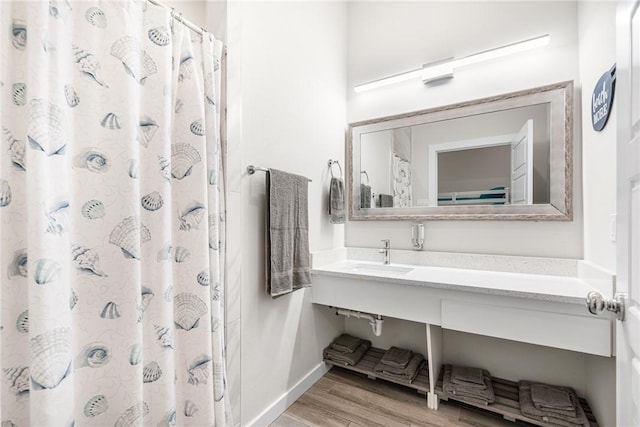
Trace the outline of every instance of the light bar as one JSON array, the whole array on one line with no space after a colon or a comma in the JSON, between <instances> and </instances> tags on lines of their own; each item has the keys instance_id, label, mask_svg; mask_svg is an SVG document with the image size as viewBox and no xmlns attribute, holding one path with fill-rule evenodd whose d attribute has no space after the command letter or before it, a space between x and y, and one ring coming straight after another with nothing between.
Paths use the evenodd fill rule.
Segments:
<instances>
[{"instance_id":1,"label":"light bar","mask_svg":"<svg viewBox=\"0 0 640 427\"><path fill-rule=\"evenodd\" d=\"M425 84L444 79L453 77L453 72L455 68L461 67L529 50L547 45L550 40L550 35L547 34L542 36L537 37L491 49L456 59L450 59L429 64L424 65L422 68L365 83L354 87L355 92L361 92L412 79L412 78L420 76Z\"/></svg>"},{"instance_id":2,"label":"light bar","mask_svg":"<svg viewBox=\"0 0 640 427\"><path fill-rule=\"evenodd\" d=\"M361 92L369 90L412 79L421 76L423 71L423 67L418 69L399 74L393 76L387 77L362 84L354 87L355 92Z\"/></svg>"}]
</instances>

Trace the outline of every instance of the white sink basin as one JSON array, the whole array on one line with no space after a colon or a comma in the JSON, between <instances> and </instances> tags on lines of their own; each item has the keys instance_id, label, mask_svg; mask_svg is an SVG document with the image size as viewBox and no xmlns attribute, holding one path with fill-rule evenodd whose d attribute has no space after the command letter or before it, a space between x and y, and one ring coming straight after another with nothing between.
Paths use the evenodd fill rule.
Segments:
<instances>
[{"instance_id":1,"label":"white sink basin","mask_svg":"<svg viewBox=\"0 0 640 427\"><path fill-rule=\"evenodd\" d=\"M414 269L411 267L400 266L394 265L374 264L364 263L358 263L356 264L351 264L345 267L345 270L353 273L362 274L382 274L403 275L412 271Z\"/></svg>"}]
</instances>

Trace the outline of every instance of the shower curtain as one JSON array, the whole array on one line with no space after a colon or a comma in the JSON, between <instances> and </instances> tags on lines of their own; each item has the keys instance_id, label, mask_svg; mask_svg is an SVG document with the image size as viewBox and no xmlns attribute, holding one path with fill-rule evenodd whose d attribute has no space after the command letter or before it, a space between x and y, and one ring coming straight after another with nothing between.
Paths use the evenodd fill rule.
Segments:
<instances>
[{"instance_id":1,"label":"shower curtain","mask_svg":"<svg viewBox=\"0 0 640 427\"><path fill-rule=\"evenodd\" d=\"M208 34L200 36L173 19L166 9L141 1L51 2L2 2L0 15L0 266L1 354L0 419L2 427L94 425L221 426L229 423L224 360L224 252L224 199L218 103L221 44Z\"/></svg>"},{"instance_id":2,"label":"shower curtain","mask_svg":"<svg viewBox=\"0 0 640 427\"><path fill-rule=\"evenodd\" d=\"M393 207L411 207L412 180L411 179L411 163L407 160L403 159L396 154L393 154L392 163L392 178L393 200Z\"/></svg>"}]
</instances>

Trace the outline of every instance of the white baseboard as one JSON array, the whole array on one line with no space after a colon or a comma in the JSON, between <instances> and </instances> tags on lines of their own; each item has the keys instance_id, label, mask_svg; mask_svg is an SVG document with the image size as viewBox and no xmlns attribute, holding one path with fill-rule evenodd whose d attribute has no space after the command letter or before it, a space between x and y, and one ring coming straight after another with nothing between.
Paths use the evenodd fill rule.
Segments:
<instances>
[{"instance_id":1,"label":"white baseboard","mask_svg":"<svg viewBox=\"0 0 640 427\"><path fill-rule=\"evenodd\" d=\"M314 368L303 378L280 397L260 414L248 423L247 426L254 427L267 427L279 417L292 404L314 384L326 373L330 370L330 366L322 362Z\"/></svg>"}]
</instances>

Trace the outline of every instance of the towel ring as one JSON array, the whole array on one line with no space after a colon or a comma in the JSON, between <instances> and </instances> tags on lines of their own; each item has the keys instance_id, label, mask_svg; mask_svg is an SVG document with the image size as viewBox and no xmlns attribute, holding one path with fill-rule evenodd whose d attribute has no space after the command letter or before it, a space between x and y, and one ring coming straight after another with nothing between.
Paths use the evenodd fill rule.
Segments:
<instances>
[{"instance_id":1,"label":"towel ring","mask_svg":"<svg viewBox=\"0 0 640 427\"><path fill-rule=\"evenodd\" d=\"M332 169L333 164L337 164L339 168L340 172L340 174L339 178L342 179L343 174L342 169L339 163L339 161L335 160L329 159L328 164L328 166L330 170L332 178L336 178L335 177L333 173L333 167Z\"/></svg>"},{"instance_id":2,"label":"towel ring","mask_svg":"<svg viewBox=\"0 0 640 427\"><path fill-rule=\"evenodd\" d=\"M367 184L369 184L369 180L370 182L368 174L366 170L362 170L360 173L365 175L367 179Z\"/></svg>"}]
</instances>

